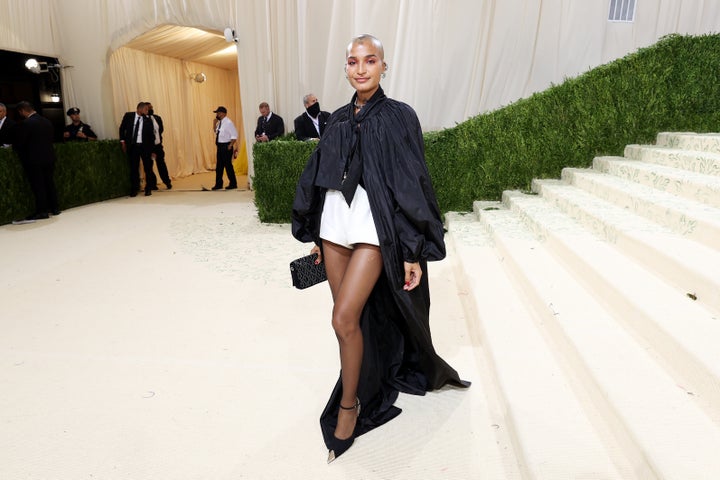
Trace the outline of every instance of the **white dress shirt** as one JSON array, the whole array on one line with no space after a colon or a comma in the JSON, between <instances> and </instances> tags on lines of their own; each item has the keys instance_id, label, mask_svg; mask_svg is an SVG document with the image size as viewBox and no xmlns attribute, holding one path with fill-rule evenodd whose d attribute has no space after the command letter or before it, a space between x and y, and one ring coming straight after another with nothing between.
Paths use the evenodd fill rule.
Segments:
<instances>
[{"instance_id":1,"label":"white dress shirt","mask_svg":"<svg viewBox=\"0 0 720 480\"><path fill-rule=\"evenodd\" d=\"M237 140L238 134L235 126L230 118L226 116L222 120L218 121L218 125L216 128L215 132L217 136L217 143L228 143L233 140Z\"/></svg>"},{"instance_id":2,"label":"white dress shirt","mask_svg":"<svg viewBox=\"0 0 720 480\"><path fill-rule=\"evenodd\" d=\"M0 120L0 130L5 122L6 117L7 118L6 116L1 119ZM0 145L0 147L2 147L6 148L10 147L10 144L2 144L4 145Z\"/></svg>"},{"instance_id":3,"label":"white dress shirt","mask_svg":"<svg viewBox=\"0 0 720 480\"><path fill-rule=\"evenodd\" d=\"M313 118L308 112L305 112L305 113L312 121L314 125L315 129L318 134L318 139L320 135L319 118L320 115L318 114L317 118Z\"/></svg>"},{"instance_id":4,"label":"white dress shirt","mask_svg":"<svg viewBox=\"0 0 720 480\"><path fill-rule=\"evenodd\" d=\"M135 128L135 124L137 123L137 132L136 143L138 144L142 144L142 133L143 129L144 117L140 116L136 112L135 117L133 124L133 128ZM139 119L140 120L138 124L138 119Z\"/></svg>"}]
</instances>

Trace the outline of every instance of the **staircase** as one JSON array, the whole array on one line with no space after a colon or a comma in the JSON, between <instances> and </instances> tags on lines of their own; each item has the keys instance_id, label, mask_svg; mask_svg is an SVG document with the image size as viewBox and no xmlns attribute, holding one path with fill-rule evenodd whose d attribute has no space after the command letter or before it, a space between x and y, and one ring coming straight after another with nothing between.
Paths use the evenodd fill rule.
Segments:
<instances>
[{"instance_id":1,"label":"staircase","mask_svg":"<svg viewBox=\"0 0 720 480\"><path fill-rule=\"evenodd\" d=\"M720 479L720 134L660 133L654 146L627 145L623 157L597 157L591 169L564 168L561 180L534 180L531 194L506 190L501 202L475 202L473 214L447 214L448 246L455 251L459 279L471 320L476 323L482 360L493 369L489 379L475 379L497 402L503 423L494 426L505 439L510 438L513 469L507 470L507 478L536 479Z\"/></svg>"}]
</instances>

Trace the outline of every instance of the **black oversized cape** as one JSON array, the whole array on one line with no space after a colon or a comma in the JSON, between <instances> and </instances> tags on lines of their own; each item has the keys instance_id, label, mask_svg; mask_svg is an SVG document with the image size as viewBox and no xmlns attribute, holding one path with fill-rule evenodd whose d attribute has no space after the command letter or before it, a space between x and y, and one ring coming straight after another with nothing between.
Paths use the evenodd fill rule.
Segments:
<instances>
[{"instance_id":1,"label":"black oversized cape","mask_svg":"<svg viewBox=\"0 0 720 480\"><path fill-rule=\"evenodd\" d=\"M470 384L460 379L456 371L437 355L432 344L429 323L430 299L426 261L445 258L444 232L440 214L425 162L422 132L415 112L408 105L388 98L379 89L355 116L352 101L331 115L322 138L310 158L299 180L293 205L292 232L299 241L320 243L319 230L325 193L328 188L341 190L349 203L358 183L363 186L367 192L379 240L384 269L365 306L361 318L364 348L358 393L362 406L356 434L360 435L394 418L402 411L393 405L399 391L420 395L449 383L464 387ZM343 385L339 378L320 420L326 445L334 432ZM404 291L404 261L420 262L423 272L420 285L410 292Z\"/></svg>"}]
</instances>

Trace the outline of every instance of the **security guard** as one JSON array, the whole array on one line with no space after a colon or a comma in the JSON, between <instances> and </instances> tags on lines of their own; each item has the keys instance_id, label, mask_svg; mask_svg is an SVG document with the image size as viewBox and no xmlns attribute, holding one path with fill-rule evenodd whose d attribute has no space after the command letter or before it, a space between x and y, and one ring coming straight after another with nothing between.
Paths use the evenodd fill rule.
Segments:
<instances>
[{"instance_id":1,"label":"security guard","mask_svg":"<svg viewBox=\"0 0 720 480\"><path fill-rule=\"evenodd\" d=\"M97 136L88 124L83 123L80 119L80 111L76 106L67 110L67 114L70 118L72 122L71 124L65 126L63 137L65 141L84 141L84 142L97 140Z\"/></svg>"}]
</instances>

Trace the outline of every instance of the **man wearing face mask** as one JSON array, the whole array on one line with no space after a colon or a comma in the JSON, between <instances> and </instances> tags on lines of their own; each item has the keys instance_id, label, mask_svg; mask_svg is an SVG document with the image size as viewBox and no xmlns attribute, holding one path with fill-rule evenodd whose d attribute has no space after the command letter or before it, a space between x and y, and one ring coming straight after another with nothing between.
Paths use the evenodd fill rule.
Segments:
<instances>
[{"instance_id":1,"label":"man wearing face mask","mask_svg":"<svg viewBox=\"0 0 720 480\"><path fill-rule=\"evenodd\" d=\"M330 116L330 112L321 111L317 97L311 93L303 96L303 101L306 111L294 119L295 136L298 140L305 141L315 141L319 140L323 133L327 122Z\"/></svg>"}]
</instances>

